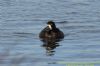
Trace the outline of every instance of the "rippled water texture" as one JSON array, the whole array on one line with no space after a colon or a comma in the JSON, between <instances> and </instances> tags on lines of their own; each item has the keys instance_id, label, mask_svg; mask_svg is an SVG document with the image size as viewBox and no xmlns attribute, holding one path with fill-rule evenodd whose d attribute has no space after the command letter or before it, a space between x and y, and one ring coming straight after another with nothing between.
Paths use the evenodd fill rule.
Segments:
<instances>
[{"instance_id":1,"label":"rippled water texture","mask_svg":"<svg viewBox=\"0 0 100 66\"><path fill-rule=\"evenodd\" d=\"M0 66L67 66L65 65L69 62L94 62L94 63L97 62L99 63L100 59L100 0L0 0ZM57 26L58 27L64 32L65 36L65 38L61 41L52 45L46 45L42 42L40 40L38 36L40 31L46 26L46 22L49 20L54 20ZM100 64L96 64L99 66L100 66Z\"/></svg>"}]
</instances>

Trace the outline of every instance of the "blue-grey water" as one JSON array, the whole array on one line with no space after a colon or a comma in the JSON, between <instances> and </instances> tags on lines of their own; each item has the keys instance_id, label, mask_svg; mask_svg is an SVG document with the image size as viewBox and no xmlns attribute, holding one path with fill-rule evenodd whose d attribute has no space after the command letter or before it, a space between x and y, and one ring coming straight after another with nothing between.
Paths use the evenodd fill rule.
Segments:
<instances>
[{"instance_id":1,"label":"blue-grey water","mask_svg":"<svg viewBox=\"0 0 100 66\"><path fill-rule=\"evenodd\" d=\"M94 65L96 66L100 66L100 64L98 64L100 61L100 0L0 0L0 66L66 66L67 63L80 62L98 63ZM58 42L58 45L54 46L56 45L51 46L53 47L52 49L48 49L48 46L43 46L43 42L41 42L38 36L41 30L45 27L46 27L46 23L48 20L52 20L56 22L57 27L63 31L65 35L65 37L62 41Z\"/></svg>"}]
</instances>

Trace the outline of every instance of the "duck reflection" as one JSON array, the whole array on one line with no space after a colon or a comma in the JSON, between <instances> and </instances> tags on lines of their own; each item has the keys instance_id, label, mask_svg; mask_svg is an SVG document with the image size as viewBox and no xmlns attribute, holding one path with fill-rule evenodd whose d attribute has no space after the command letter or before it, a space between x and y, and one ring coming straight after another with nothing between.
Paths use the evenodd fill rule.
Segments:
<instances>
[{"instance_id":1,"label":"duck reflection","mask_svg":"<svg viewBox=\"0 0 100 66\"><path fill-rule=\"evenodd\" d=\"M43 44L42 47L44 47L46 51L46 55L49 56L53 56L55 53L55 49L54 51L55 48L61 46L59 45L59 41L60 41L62 40L50 39L44 39L42 40Z\"/></svg>"}]
</instances>

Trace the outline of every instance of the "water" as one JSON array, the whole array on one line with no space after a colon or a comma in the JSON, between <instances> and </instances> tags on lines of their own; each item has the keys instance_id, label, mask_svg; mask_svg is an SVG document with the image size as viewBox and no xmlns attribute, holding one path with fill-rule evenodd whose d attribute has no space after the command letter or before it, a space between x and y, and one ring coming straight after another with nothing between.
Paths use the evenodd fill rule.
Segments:
<instances>
[{"instance_id":1,"label":"water","mask_svg":"<svg viewBox=\"0 0 100 66\"><path fill-rule=\"evenodd\" d=\"M96 66L99 66L100 64L98 64L100 60L100 0L49 0L24 0L0 0L0 66L32 66L30 65L37 66L66 66L66 64L72 62L72 63L76 62L80 63L83 62L92 63L97 63ZM40 31L46 26L46 22L49 20L54 20L57 26L58 27L64 32L65 36L65 38L56 45L52 45L52 49L48 49L47 50L48 46L43 46L43 42L41 42L38 36Z\"/></svg>"}]
</instances>

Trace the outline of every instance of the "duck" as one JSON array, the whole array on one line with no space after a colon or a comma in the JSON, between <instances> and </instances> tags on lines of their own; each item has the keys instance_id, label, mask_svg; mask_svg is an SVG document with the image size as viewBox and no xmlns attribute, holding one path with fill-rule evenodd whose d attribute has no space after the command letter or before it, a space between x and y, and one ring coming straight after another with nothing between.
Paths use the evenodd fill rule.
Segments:
<instances>
[{"instance_id":1,"label":"duck","mask_svg":"<svg viewBox=\"0 0 100 66\"><path fill-rule=\"evenodd\" d=\"M55 39L53 40L58 39L63 39L64 38L64 34L60 29L56 27L55 22L54 22L51 20L47 22L47 26L40 32L39 37L42 39Z\"/></svg>"}]
</instances>

